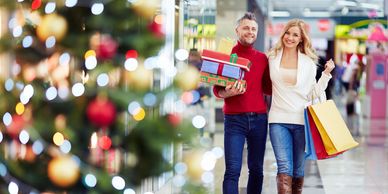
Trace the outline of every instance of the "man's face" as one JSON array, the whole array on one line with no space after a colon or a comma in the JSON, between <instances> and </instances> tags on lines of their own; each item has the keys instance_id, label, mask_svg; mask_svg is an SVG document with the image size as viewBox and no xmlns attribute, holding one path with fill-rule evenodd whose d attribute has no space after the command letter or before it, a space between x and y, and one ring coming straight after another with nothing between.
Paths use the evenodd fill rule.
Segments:
<instances>
[{"instance_id":1,"label":"man's face","mask_svg":"<svg viewBox=\"0 0 388 194\"><path fill-rule=\"evenodd\" d=\"M244 45L249 46L247 45L252 45L255 41L257 37L257 34L258 26L256 22L252 20L245 19L241 21L239 25L236 29L236 33L239 39L239 42Z\"/></svg>"}]
</instances>

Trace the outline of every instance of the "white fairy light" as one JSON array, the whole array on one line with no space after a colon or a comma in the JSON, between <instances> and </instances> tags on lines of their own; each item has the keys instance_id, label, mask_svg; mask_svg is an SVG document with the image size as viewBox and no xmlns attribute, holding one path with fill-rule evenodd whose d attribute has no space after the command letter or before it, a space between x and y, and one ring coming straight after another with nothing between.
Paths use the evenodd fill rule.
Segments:
<instances>
[{"instance_id":1,"label":"white fairy light","mask_svg":"<svg viewBox=\"0 0 388 194\"><path fill-rule=\"evenodd\" d=\"M125 187L125 181L122 177L118 176L116 176L112 178L112 185L115 189L119 190L123 190Z\"/></svg>"},{"instance_id":2,"label":"white fairy light","mask_svg":"<svg viewBox=\"0 0 388 194\"><path fill-rule=\"evenodd\" d=\"M192 122L193 126L199 129L203 128L206 124L206 119L201 115L195 115L197 116L193 117Z\"/></svg>"},{"instance_id":3,"label":"white fairy light","mask_svg":"<svg viewBox=\"0 0 388 194\"><path fill-rule=\"evenodd\" d=\"M85 90L85 88L83 84L81 83L77 83L73 85L72 90L72 94L76 97L82 96L84 94Z\"/></svg>"},{"instance_id":4,"label":"white fairy light","mask_svg":"<svg viewBox=\"0 0 388 194\"><path fill-rule=\"evenodd\" d=\"M85 63L85 67L89 70L90 70L94 69L97 65L97 58L94 56L90 56L86 58Z\"/></svg>"},{"instance_id":5,"label":"white fairy light","mask_svg":"<svg viewBox=\"0 0 388 194\"><path fill-rule=\"evenodd\" d=\"M32 36L27 36L23 38L22 43L23 47L26 48L30 47L32 45L33 41L33 40Z\"/></svg>"},{"instance_id":6,"label":"white fairy light","mask_svg":"<svg viewBox=\"0 0 388 194\"><path fill-rule=\"evenodd\" d=\"M89 187L91 187L91 188L96 186L97 182L97 179L95 175L91 174L87 174L85 177L84 182L85 180L85 184Z\"/></svg>"},{"instance_id":7,"label":"white fairy light","mask_svg":"<svg viewBox=\"0 0 388 194\"><path fill-rule=\"evenodd\" d=\"M63 87L59 87L58 90L58 96L62 99L66 99L69 95L69 88L65 87L61 86Z\"/></svg>"},{"instance_id":8,"label":"white fairy light","mask_svg":"<svg viewBox=\"0 0 388 194\"><path fill-rule=\"evenodd\" d=\"M43 152L44 148L44 147L41 141L39 140L38 140L34 142L32 146L32 151L37 155L41 154Z\"/></svg>"},{"instance_id":9,"label":"white fairy light","mask_svg":"<svg viewBox=\"0 0 388 194\"><path fill-rule=\"evenodd\" d=\"M23 31L21 26L17 26L14 28L13 29L12 33L14 37L20 37L22 35Z\"/></svg>"},{"instance_id":10,"label":"white fairy light","mask_svg":"<svg viewBox=\"0 0 388 194\"><path fill-rule=\"evenodd\" d=\"M144 66L145 68L150 70L156 67L157 67L158 59L155 57L151 57L147 58L144 62Z\"/></svg>"},{"instance_id":11,"label":"white fairy light","mask_svg":"<svg viewBox=\"0 0 388 194\"><path fill-rule=\"evenodd\" d=\"M19 135L19 139L22 144L26 144L29 140L30 138L29 134L26 130L22 130Z\"/></svg>"},{"instance_id":12,"label":"white fairy light","mask_svg":"<svg viewBox=\"0 0 388 194\"><path fill-rule=\"evenodd\" d=\"M206 171L210 171L214 169L215 165L217 160L216 157L213 152L209 151L208 151L202 156L201 165L202 169L204 169Z\"/></svg>"},{"instance_id":13,"label":"white fairy light","mask_svg":"<svg viewBox=\"0 0 388 194\"><path fill-rule=\"evenodd\" d=\"M221 158L224 154L224 150L220 147L214 147L212 150L212 151L217 159Z\"/></svg>"},{"instance_id":14,"label":"white fairy light","mask_svg":"<svg viewBox=\"0 0 388 194\"><path fill-rule=\"evenodd\" d=\"M63 65L69 65L70 61L71 58L69 53L64 53L60 56L59 60L59 64L62 66Z\"/></svg>"},{"instance_id":15,"label":"white fairy light","mask_svg":"<svg viewBox=\"0 0 388 194\"><path fill-rule=\"evenodd\" d=\"M136 194L136 193L133 189L129 188L128 188L124 190L123 194Z\"/></svg>"},{"instance_id":16,"label":"white fairy light","mask_svg":"<svg viewBox=\"0 0 388 194\"><path fill-rule=\"evenodd\" d=\"M8 186L8 190L10 194L18 194L19 192L19 187L15 182L11 181Z\"/></svg>"},{"instance_id":17,"label":"white fairy light","mask_svg":"<svg viewBox=\"0 0 388 194\"><path fill-rule=\"evenodd\" d=\"M0 176L4 177L5 176L7 175L7 169L5 165L1 163L0 164Z\"/></svg>"},{"instance_id":18,"label":"white fairy light","mask_svg":"<svg viewBox=\"0 0 388 194\"><path fill-rule=\"evenodd\" d=\"M5 83L5 88L7 91L11 91L14 87L14 85L15 85L13 80L11 79L7 79Z\"/></svg>"},{"instance_id":19,"label":"white fairy light","mask_svg":"<svg viewBox=\"0 0 388 194\"><path fill-rule=\"evenodd\" d=\"M66 0L65 5L68 7L74 7L77 3L79 1L75 0Z\"/></svg>"},{"instance_id":20,"label":"white fairy light","mask_svg":"<svg viewBox=\"0 0 388 194\"><path fill-rule=\"evenodd\" d=\"M58 92L56 88L52 86L53 87L48 88L46 91L46 98L51 101L52 100L56 98L58 94Z\"/></svg>"},{"instance_id":21,"label":"white fairy light","mask_svg":"<svg viewBox=\"0 0 388 194\"><path fill-rule=\"evenodd\" d=\"M214 174L211 172L204 172L201 177L201 180L205 183L212 183L214 180Z\"/></svg>"},{"instance_id":22,"label":"white fairy light","mask_svg":"<svg viewBox=\"0 0 388 194\"><path fill-rule=\"evenodd\" d=\"M155 94L151 93L148 93L144 96L143 101L146 106L147 106L151 107L155 105L157 101L157 96L156 98Z\"/></svg>"},{"instance_id":23,"label":"white fairy light","mask_svg":"<svg viewBox=\"0 0 388 194\"><path fill-rule=\"evenodd\" d=\"M71 146L72 148L70 141L66 140L65 139L61 145L60 144L60 149L62 152L66 154L70 152L71 150Z\"/></svg>"},{"instance_id":24,"label":"white fairy light","mask_svg":"<svg viewBox=\"0 0 388 194\"><path fill-rule=\"evenodd\" d=\"M17 25L17 21L15 17L14 17L10 19L8 23L8 27L11 29L15 28Z\"/></svg>"},{"instance_id":25,"label":"white fairy light","mask_svg":"<svg viewBox=\"0 0 388 194\"><path fill-rule=\"evenodd\" d=\"M48 14L53 13L55 11L56 7L56 6L55 2L48 2L45 7L45 13Z\"/></svg>"},{"instance_id":26,"label":"white fairy light","mask_svg":"<svg viewBox=\"0 0 388 194\"><path fill-rule=\"evenodd\" d=\"M55 46L56 42L56 40L54 36L51 36L47 38L45 42L46 48L53 48Z\"/></svg>"},{"instance_id":27,"label":"white fairy light","mask_svg":"<svg viewBox=\"0 0 388 194\"><path fill-rule=\"evenodd\" d=\"M97 84L101 87L108 85L109 81L109 76L105 73L100 74L97 78Z\"/></svg>"},{"instance_id":28,"label":"white fairy light","mask_svg":"<svg viewBox=\"0 0 388 194\"><path fill-rule=\"evenodd\" d=\"M175 53L176 60L177 59L181 61L183 61L187 59L189 55L188 51L185 49L178 49Z\"/></svg>"},{"instance_id":29,"label":"white fairy light","mask_svg":"<svg viewBox=\"0 0 388 194\"><path fill-rule=\"evenodd\" d=\"M138 61L134 58L130 58L126 59L126 60L124 64L125 69L128 71L135 71L137 69L138 65Z\"/></svg>"},{"instance_id":30,"label":"white fairy light","mask_svg":"<svg viewBox=\"0 0 388 194\"><path fill-rule=\"evenodd\" d=\"M104 9L104 5L101 3L96 3L92 5L91 11L94 15L98 15L102 13Z\"/></svg>"},{"instance_id":31,"label":"white fairy light","mask_svg":"<svg viewBox=\"0 0 388 194\"><path fill-rule=\"evenodd\" d=\"M187 172L187 168L188 169L186 164L182 162L177 163L174 167L174 169L177 174L183 174Z\"/></svg>"},{"instance_id":32,"label":"white fairy light","mask_svg":"<svg viewBox=\"0 0 388 194\"><path fill-rule=\"evenodd\" d=\"M174 186L177 187L182 187L186 182L186 178L182 175L178 175L174 176L174 177L172 181Z\"/></svg>"},{"instance_id":33,"label":"white fairy light","mask_svg":"<svg viewBox=\"0 0 388 194\"><path fill-rule=\"evenodd\" d=\"M139 112L141 108L140 104L136 101L131 102L128 106L128 110L131 115L135 115Z\"/></svg>"},{"instance_id":34,"label":"white fairy light","mask_svg":"<svg viewBox=\"0 0 388 194\"><path fill-rule=\"evenodd\" d=\"M12 117L10 113L8 112L6 112L3 116L3 122L5 126L9 126L12 122Z\"/></svg>"}]
</instances>

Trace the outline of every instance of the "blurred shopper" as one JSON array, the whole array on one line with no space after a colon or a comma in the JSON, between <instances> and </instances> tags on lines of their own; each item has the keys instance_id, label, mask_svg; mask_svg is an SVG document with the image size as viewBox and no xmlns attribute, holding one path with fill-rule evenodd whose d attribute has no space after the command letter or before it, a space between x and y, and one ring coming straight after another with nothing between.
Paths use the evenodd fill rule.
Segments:
<instances>
[{"instance_id":1,"label":"blurred shopper","mask_svg":"<svg viewBox=\"0 0 388 194\"><path fill-rule=\"evenodd\" d=\"M304 180L305 148L304 119L304 109L309 100L322 94L326 88L331 76L330 72L334 69L335 66L332 60L326 62L324 71L318 82L315 81L315 77L317 68L317 62L318 58L311 45L311 41L306 32L306 25L304 21L297 19L293 19L288 22L282 32L279 40L275 46L268 54L269 59L270 75L272 83L272 101L271 108L269 112L269 119L270 137L277 163L277 178L276 176L278 194L301 194Z\"/></svg>"},{"instance_id":2,"label":"blurred shopper","mask_svg":"<svg viewBox=\"0 0 388 194\"><path fill-rule=\"evenodd\" d=\"M223 109L224 115L224 138L225 160L226 170L224 175L223 190L223 194L238 194L238 186L242 162L243 151L245 142L247 140L248 157L247 161L249 171L247 189L247 194L256 194L261 193L263 181L263 166L268 124L267 119L267 111L263 96L263 91L270 94L271 90L271 86L268 69L268 61L266 55L254 49L253 45L257 37L258 25L254 14L248 12L243 17L238 20L235 30L238 40L237 45L232 49L232 53L236 53L240 57L246 58L250 60L252 64L249 72L245 72L244 78L247 84L247 89L243 88L239 80L235 84L224 87L215 86L213 91L216 96L224 99L224 105Z\"/></svg>"}]
</instances>

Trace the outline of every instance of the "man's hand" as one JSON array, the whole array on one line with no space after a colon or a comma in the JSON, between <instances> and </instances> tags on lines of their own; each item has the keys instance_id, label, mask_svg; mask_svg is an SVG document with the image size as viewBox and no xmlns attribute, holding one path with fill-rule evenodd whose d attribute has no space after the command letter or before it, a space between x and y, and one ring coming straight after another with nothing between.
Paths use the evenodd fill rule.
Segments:
<instances>
[{"instance_id":1,"label":"man's hand","mask_svg":"<svg viewBox=\"0 0 388 194\"><path fill-rule=\"evenodd\" d=\"M220 97L224 98L233 97L231 96L239 95L245 93L246 90L242 85L241 81L236 81L233 85L229 85L225 87L225 89L220 91L219 93Z\"/></svg>"}]
</instances>

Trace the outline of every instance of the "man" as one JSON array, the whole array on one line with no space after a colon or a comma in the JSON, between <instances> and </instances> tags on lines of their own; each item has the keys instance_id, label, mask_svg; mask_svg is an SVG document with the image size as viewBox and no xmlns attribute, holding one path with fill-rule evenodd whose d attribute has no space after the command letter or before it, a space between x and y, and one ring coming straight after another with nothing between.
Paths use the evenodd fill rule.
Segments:
<instances>
[{"instance_id":1,"label":"man","mask_svg":"<svg viewBox=\"0 0 388 194\"><path fill-rule=\"evenodd\" d=\"M238 37L238 43L233 48L232 53L236 53L240 57L246 58L250 60L252 64L249 72L245 72L245 79L248 87L244 89L239 81L225 87L214 86L213 91L218 98L224 98L224 104L223 111L225 115L224 126L224 138L225 160L226 169L223 184L223 194L238 194L238 185L242 163L243 147L247 139L249 176L247 190L247 194L254 194L261 193L263 180L263 164L267 134L267 110L263 95L263 91L269 95L271 92L271 83L269 75L267 57L262 53L254 49L253 45L257 37L258 25L254 14L248 12L241 18L237 21L237 25L235 30Z\"/></svg>"}]
</instances>

